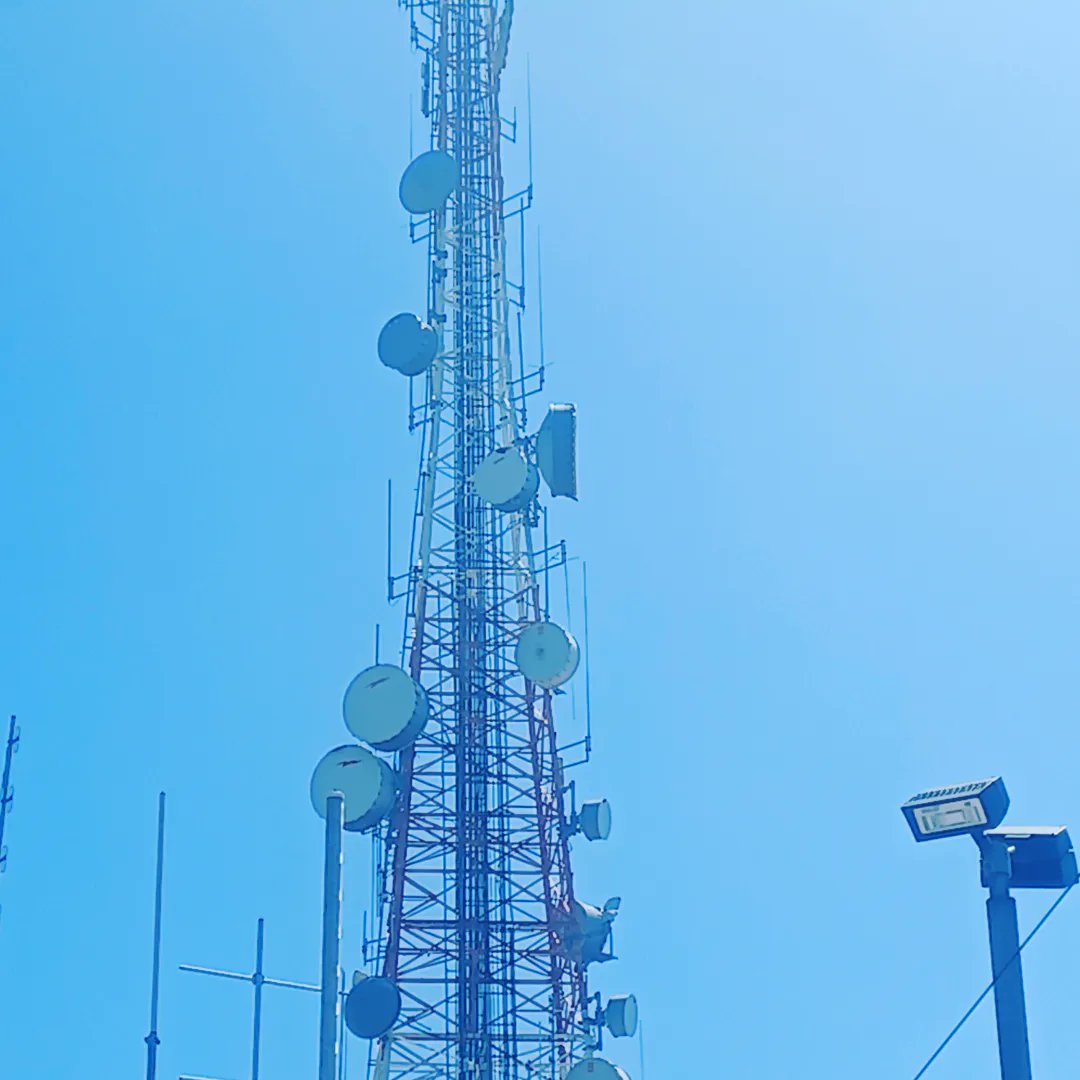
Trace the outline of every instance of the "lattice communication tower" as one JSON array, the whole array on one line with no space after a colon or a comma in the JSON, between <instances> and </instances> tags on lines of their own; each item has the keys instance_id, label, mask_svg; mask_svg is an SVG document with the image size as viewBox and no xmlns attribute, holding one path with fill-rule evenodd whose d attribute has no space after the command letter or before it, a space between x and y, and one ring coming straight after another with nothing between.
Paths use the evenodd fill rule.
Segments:
<instances>
[{"instance_id":1,"label":"lattice communication tower","mask_svg":"<svg viewBox=\"0 0 1080 1080\"><path fill-rule=\"evenodd\" d=\"M579 665L579 645L571 633L550 619L547 580L566 560L565 545L548 543L540 480L552 496L576 497L576 412L572 405L552 404L536 434L528 435L526 402L544 389L543 366L529 368L523 355L524 229L516 223L532 203L532 185L509 196L504 189L501 144L517 137L517 121L500 115L500 80L507 64L514 0L398 0L410 17L411 38L421 60L421 108L430 125L430 144L405 168L399 191L413 239L428 249L426 311L393 316L378 337L382 364L410 378L410 427L419 431L421 449L409 572L389 577L390 594L407 602L401 665L378 663L357 675L345 692L344 719L356 742L331 751L315 770L312 801L324 817L340 813L345 829L375 834L377 930L345 1001L345 1020L353 1034L371 1040L370 1075L377 1080L628 1080L625 1071L601 1057L603 1035L633 1036L638 1008L631 994L603 1001L588 991L587 966L611 959L611 928L620 900L592 906L574 895L570 838L607 839L612 812L604 799L577 805L556 736L553 702ZM510 280L509 233L520 233L518 281Z\"/></svg>"}]
</instances>

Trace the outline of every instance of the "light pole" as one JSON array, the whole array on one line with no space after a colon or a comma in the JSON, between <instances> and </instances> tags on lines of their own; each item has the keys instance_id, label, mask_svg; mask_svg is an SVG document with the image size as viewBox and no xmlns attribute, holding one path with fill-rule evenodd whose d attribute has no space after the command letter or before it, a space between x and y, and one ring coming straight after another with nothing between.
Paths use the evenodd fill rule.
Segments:
<instances>
[{"instance_id":1,"label":"light pole","mask_svg":"<svg viewBox=\"0 0 1080 1080\"><path fill-rule=\"evenodd\" d=\"M1002 1080L1032 1080L1016 903L1009 890L1013 888L1061 889L1077 884L1077 863L1066 827L999 827L1008 809L1010 801L1001 777L930 790L912 797L901 808L915 838L919 842L970 834L981 852L981 884L988 889L987 911L1000 1064Z\"/></svg>"}]
</instances>

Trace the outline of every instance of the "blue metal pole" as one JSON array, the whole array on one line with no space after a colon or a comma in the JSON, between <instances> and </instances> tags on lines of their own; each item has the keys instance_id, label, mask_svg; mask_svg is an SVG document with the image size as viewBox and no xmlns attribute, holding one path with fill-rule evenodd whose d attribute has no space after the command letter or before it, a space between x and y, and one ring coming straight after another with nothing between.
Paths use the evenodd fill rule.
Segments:
<instances>
[{"instance_id":1,"label":"blue metal pole","mask_svg":"<svg viewBox=\"0 0 1080 1080\"><path fill-rule=\"evenodd\" d=\"M348 1044L346 1036L345 1009L339 1008L340 1018L338 1035L339 1039L339 1068L337 1080L346 1080L347 1072L347 1050ZM343 970L341 974L340 993L341 1000L345 1000L346 988L346 974Z\"/></svg>"},{"instance_id":2,"label":"blue metal pole","mask_svg":"<svg viewBox=\"0 0 1080 1080\"><path fill-rule=\"evenodd\" d=\"M325 847L321 987L320 1040L318 1080L337 1080L340 952L342 890L342 836L344 821L344 797L336 791L327 800Z\"/></svg>"},{"instance_id":3,"label":"blue metal pole","mask_svg":"<svg viewBox=\"0 0 1080 1080\"><path fill-rule=\"evenodd\" d=\"M164 832L165 816L165 793L159 794L158 813L156 881L152 981L150 1031L145 1040L147 1047L147 1080L156 1080L157 1051L160 1041L157 1031L159 995L163 877Z\"/></svg>"},{"instance_id":4,"label":"blue metal pole","mask_svg":"<svg viewBox=\"0 0 1080 1080\"><path fill-rule=\"evenodd\" d=\"M264 979L263 967L264 947L264 919L259 918L257 925L256 963L252 980L254 987L253 1031L252 1062L251 1080L259 1080L259 1064L261 1041L261 1022L262 998Z\"/></svg>"},{"instance_id":5,"label":"blue metal pole","mask_svg":"<svg viewBox=\"0 0 1080 1080\"><path fill-rule=\"evenodd\" d=\"M987 903L987 912L992 964L999 1053L1002 1080L1031 1080L1031 1069L1016 904L1009 892L1011 869L1009 851L1004 845L992 844L983 850L985 877L990 893Z\"/></svg>"},{"instance_id":6,"label":"blue metal pole","mask_svg":"<svg viewBox=\"0 0 1080 1080\"><path fill-rule=\"evenodd\" d=\"M5 753L5 758L2 781L0 781L0 868L2 868L6 858L3 845L3 840L6 818L12 799L10 791L10 782L13 754L17 747L19 740L16 727L16 715L11 715L10 720L9 733Z\"/></svg>"}]
</instances>

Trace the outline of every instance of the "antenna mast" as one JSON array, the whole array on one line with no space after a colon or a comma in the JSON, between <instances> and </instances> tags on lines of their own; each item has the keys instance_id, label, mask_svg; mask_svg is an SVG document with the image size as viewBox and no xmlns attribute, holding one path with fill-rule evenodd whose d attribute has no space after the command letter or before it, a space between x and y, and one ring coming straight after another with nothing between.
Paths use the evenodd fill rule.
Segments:
<instances>
[{"instance_id":1,"label":"antenna mast","mask_svg":"<svg viewBox=\"0 0 1080 1080\"><path fill-rule=\"evenodd\" d=\"M638 1006L629 994L602 1003L587 987L587 966L612 959L611 930L620 899L595 906L576 897L570 862L572 836L606 840L612 818L606 800L574 805L555 730L554 695L578 668L579 647L569 630L548 620L543 581L566 561L565 544L548 544L541 522L540 477L552 495L576 497L576 411L571 405L552 405L537 434L526 434L526 401L543 389L543 367L525 365L521 329L525 284L508 280L508 222L532 205L532 184L510 196L504 189L502 142L516 142L517 124L500 113L500 82L508 59L514 0L398 0L410 15L411 39L421 58L420 109L429 122L428 146L404 170L398 196L410 216L410 237L427 248L427 294L424 314L392 317L379 335L378 354L384 365L410 378L410 426L422 435L410 571L390 579L390 596L407 598L401 667L378 663L357 675L345 693L344 718L359 745L332 750L317 767L311 795L320 814L331 791L345 795L345 830L375 832L380 867L375 900L379 933L364 949L372 970L356 973L344 1017L352 1033L371 1040L370 1075L374 1080L627 1080L627 1073L598 1056L604 1029L616 1037L635 1034ZM392 754L392 790L385 799L378 755Z\"/></svg>"},{"instance_id":2,"label":"antenna mast","mask_svg":"<svg viewBox=\"0 0 1080 1080\"><path fill-rule=\"evenodd\" d=\"M550 574L566 565L566 544L548 541L547 496L577 498L575 406L551 403L537 431L528 433L527 402L544 389L544 366L525 362L525 214L533 202L530 122L528 184L510 195L505 192L501 145L517 142L518 122L500 112L500 85L510 46L515 0L397 0L410 16L411 40L421 59L420 111L428 123L427 146L404 169L397 196L409 217L409 237L427 252L422 315L406 312L390 318L378 336L377 353L384 366L409 379L409 425L420 441L408 572L394 574L392 534L388 527L388 599L405 599L400 662L381 661L377 630L375 664L357 673L345 690L342 716L353 741L329 750L315 767L310 788L312 807L326 821L320 986L281 982L275 984L321 994L318 1080L339 1080L346 1071L341 1025L368 1044L368 1080L630 1080L626 1071L602 1057L604 1034L629 1038L637 1031L637 1003L631 994L603 999L588 989L588 968L613 959L612 926L621 905L617 896L595 905L577 896L571 869L572 841L608 839L612 813L606 799L579 802L566 772L590 758L589 693L585 738L560 745L555 726L555 700L579 666L580 648L571 631L569 586L565 629L550 618ZM349 833L372 833L375 874L361 953L366 970L341 970L342 867ZM260 952L256 976L191 966L187 971L263 984ZM584 744L582 759L564 763L562 753ZM258 1026L253 1036L253 1078L258 1062Z\"/></svg>"},{"instance_id":3,"label":"antenna mast","mask_svg":"<svg viewBox=\"0 0 1080 1080\"><path fill-rule=\"evenodd\" d=\"M2 781L0 781L0 874L7 869L7 848L3 841L7 816L14 802L14 789L10 782L13 764L13 756L19 749L21 734L16 722L16 715L11 715L9 725L9 731L6 746Z\"/></svg>"}]
</instances>

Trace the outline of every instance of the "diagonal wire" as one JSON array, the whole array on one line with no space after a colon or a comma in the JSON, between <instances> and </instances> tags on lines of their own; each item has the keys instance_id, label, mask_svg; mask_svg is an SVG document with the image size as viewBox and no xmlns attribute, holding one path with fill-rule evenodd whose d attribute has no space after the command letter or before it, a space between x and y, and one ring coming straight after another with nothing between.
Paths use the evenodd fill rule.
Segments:
<instances>
[{"instance_id":1,"label":"diagonal wire","mask_svg":"<svg viewBox=\"0 0 1080 1080\"><path fill-rule=\"evenodd\" d=\"M1073 888L1070 884L1063 891L1023 941L1008 962L979 996L942 1042L913 1079L918 1080L925 1075L929 1068L1006 972L1018 958L1025 947L1034 937Z\"/></svg>"}]
</instances>

